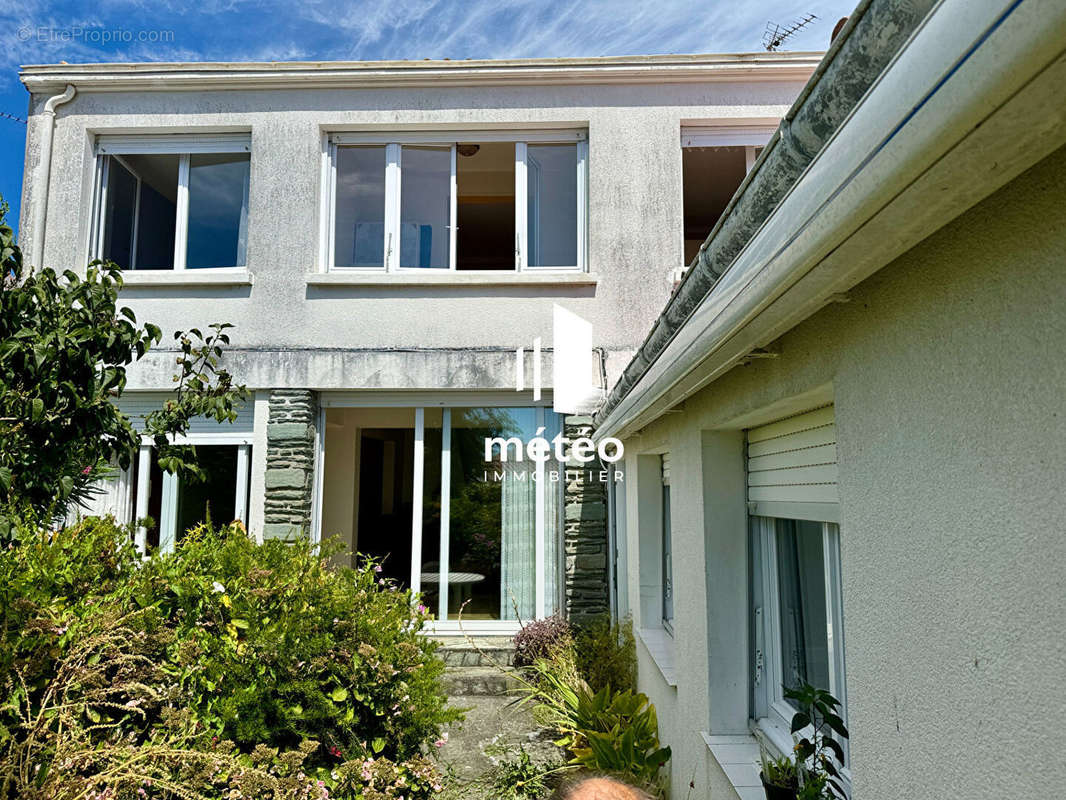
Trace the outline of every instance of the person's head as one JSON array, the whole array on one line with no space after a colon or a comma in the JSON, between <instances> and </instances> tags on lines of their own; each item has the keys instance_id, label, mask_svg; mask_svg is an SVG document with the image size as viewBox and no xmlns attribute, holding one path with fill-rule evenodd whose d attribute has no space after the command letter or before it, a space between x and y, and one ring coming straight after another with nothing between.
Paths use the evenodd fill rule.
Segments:
<instances>
[{"instance_id":1,"label":"person's head","mask_svg":"<svg viewBox=\"0 0 1066 800\"><path fill-rule=\"evenodd\" d=\"M564 783L557 789L553 796L553 800L651 800L650 796L641 790L610 777L594 776L585 776Z\"/></svg>"}]
</instances>

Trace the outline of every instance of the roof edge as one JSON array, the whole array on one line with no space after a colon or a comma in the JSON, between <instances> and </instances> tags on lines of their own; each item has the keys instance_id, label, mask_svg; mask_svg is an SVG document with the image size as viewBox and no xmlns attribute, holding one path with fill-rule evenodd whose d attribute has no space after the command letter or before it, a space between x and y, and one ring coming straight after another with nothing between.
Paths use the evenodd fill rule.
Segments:
<instances>
[{"instance_id":1,"label":"roof edge","mask_svg":"<svg viewBox=\"0 0 1066 800\"><path fill-rule=\"evenodd\" d=\"M777 130L702 245L700 251L643 342L593 418L600 426L640 381L766 221L930 11L937 0L865 0L859 4Z\"/></svg>"},{"instance_id":2,"label":"roof edge","mask_svg":"<svg viewBox=\"0 0 1066 800\"><path fill-rule=\"evenodd\" d=\"M316 62L155 62L27 65L20 68L20 79L30 92L43 92L72 83L80 90L172 90L186 88L270 88L297 85L304 87L435 84L440 85L477 85L545 83L616 83L725 80L807 80L822 59L822 51L782 53L687 54L534 59Z\"/></svg>"}]
</instances>

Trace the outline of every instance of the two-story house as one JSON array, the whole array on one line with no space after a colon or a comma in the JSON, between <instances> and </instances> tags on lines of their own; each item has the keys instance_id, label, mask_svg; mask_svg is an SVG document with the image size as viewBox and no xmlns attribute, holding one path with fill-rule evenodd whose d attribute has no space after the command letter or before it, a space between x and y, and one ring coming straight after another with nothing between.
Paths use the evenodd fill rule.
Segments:
<instances>
[{"instance_id":1,"label":"two-story house","mask_svg":"<svg viewBox=\"0 0 1066 800\"><path fill-rule=\"evenodd\" d=\"M153 520L137 532L141 546L166 550L210 508L213 519L241 518L255 537L339 537L346 548L384 558L387 573L425 594L440 633L455 629L461 606L468 630L513 632L519 621L564 610L574 616L608 610L611 581L605 530L605 484L595 470L567 473L556 460L510 467L484 457L484 440L588 431L589 419L558 415L552 405L553 308L558 305L591 325L596 356L590 379L603 391L614 384L717 219L818 63L820 53L778 53L502 61L336 63L68 64L24 67L21 78L32 95L21 230L29 264L78 269L94 258L111 259L124 269L123 303L167 332L222 321L236 325L226 365L255 394L233 425L197 424L189 435L211 480L189 486L159 469L149 443L97 504L122 520ZM134 418L156 406L171 386L173 354L163 347L136 364L121 404Z\"/></svg>"}]
</instances>

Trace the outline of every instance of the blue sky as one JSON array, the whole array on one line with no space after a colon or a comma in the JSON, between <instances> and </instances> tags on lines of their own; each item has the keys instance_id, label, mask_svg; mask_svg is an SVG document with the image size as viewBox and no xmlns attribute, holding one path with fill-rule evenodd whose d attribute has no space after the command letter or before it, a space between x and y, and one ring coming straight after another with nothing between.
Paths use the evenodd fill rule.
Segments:
<instances>
[{"instance_id":1,"label":"blue sky","mask_svg":"<svg viewBox=\"0 0 1066 800\"><path fill-rule=\"evenodd\" d=\"M793 39L788 50L825 50L834 22L849 13L857 0L549 0L363 0L346 4L333 0L201 0L193 13L187 0L97 0L91 4L40 0L0 0L0 113L25 118L28 96L16 77L21 64L133 61L363 60L445 58L497 58L759 51L767 22L786 23L811 12L820 18ZM13 208L8 222L17 226L24 156L25 124L0 117L0 192Z\"/></svg>"}]
</instances>

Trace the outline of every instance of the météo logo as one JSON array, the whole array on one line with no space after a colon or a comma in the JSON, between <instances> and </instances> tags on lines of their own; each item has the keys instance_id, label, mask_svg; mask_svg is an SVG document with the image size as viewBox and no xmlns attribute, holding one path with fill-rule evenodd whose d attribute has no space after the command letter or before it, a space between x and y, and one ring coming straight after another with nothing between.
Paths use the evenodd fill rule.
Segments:
<instances>
[{"instance_id":1,"label":"m\u00e9t\u00e9o logo","mask_svg":"<svg viewBox=\"0 0 1066 800\"><path fill-rule=\"evenodd\" d=\"M553 361L552 366L553 410L562 415L592 413L603 399L605 390L589 381L593 371L592 324L555 303L553 307ZM539 427L534 437L525 443L518 437L485 437L485 462L493 462L493 451L498 448L500 462L529 460L542 463L553 458L561 463L571 460L588 464L598 455L603 462L612 463L619 461L624 454L623 443L614 437L605 437L596 446L588 436L571 440L560 432L550 440L543 436L545 428ZM533 398L535 402L541 400L542 384L541 341L540 337L533 339L532 356L533 378ZM515 376L516 391L525 391L525 347L516 349Z\"/></svg>"}]
</instances>

